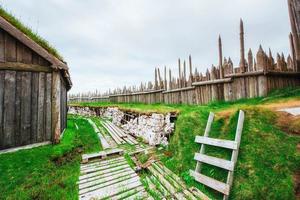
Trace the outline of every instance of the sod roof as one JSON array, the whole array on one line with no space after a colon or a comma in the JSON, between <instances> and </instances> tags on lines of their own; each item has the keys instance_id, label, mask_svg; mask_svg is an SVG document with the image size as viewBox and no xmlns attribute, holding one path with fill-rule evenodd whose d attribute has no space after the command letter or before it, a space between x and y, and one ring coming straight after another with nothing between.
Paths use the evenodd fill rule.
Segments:
<instances>
[{"instance_id":1,"label":"sod roof","mask_svg":"<svg viewBox=\"0 0 300 200\"><path fill-rule=\"evenodd\" d=\"M0 5L0 16L2 17L16 28L19 30L43 48L48 52L60 60L63 61L63 58L53 46L49 44L49 42L40 36L36 33L30 28L26 26L18 19L12 14L8 12Z\"/></svg>"}]
</instances>

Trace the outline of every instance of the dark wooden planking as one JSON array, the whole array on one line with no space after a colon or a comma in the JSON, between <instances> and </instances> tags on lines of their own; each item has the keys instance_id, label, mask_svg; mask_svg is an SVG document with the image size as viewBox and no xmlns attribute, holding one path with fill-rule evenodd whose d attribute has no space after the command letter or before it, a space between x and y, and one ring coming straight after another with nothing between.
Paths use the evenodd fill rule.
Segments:
<instances>
[{"instance_id":1,"label":"dark wooden planking","mask_svg":"<svg viewBox=\"0 0 300 200\"><path fill-rule=\"evenodd\" d=\"M0 62L5 62L5 35L4 31L0 29Z\"/></svg>"},{"instance_id":2,"label":"dark wooden planking","mask_svg":"<svg viewBox=\"0 0 300 200\"><path fill-rule=\"evenodd\" d=\"M0 71L0 149L2 149L4 144L3 138L4 140L3 125L3 121L4 105L4 85L5 71Z\"/></svg>"},{"instance_id":3,"label":"dark wooden planking","mask_svg":"<svg viewBox=\"0 0 300 200\"><path fill-rule=\"evenodd\" d=\"M15 124L15 100L16 80L16 72L12 71L6 71L5 73L4 88L5 92L4 93L4 114L3 119L4 125L3 129L4 133L3 141L4 143L3 147L6 148L12 147L16 144L14 144Z\"/></svg>"},{"instance_id":4,"label":"dark wooden planking","mask_svg":"<svg viewBox=\"0 0 300 200\"><path fill-rule=\"evenodd\" d=\"M37 142L37 131L38 113L38 100L39 86L38 88L39 82L39 73L35 72L32 73L31 88L31 138L30 136L31 143Z\"/></svg>"},{"instance_id":5,"label":"dark wooden planking","mask_svg":"<svg viewBox=\"0 0 300 200\"><path fill-rule=\"evenodd\" d=\"M22 62L26 64L32 64L32 52L28 47L24 46L23 47Z\"/></svg>"},{"instance_id":6,"label":"dark wooden planking","mask_svg":"<svg viewBox=\"0 0 300 200\"><path fill-rule=\"evenodd\" d=\"M44 141L45 139L45 116L44 118L45 112L45 108L44 110L45 102L45 75L47 75L43 72L40 72L39 75L38 87L39 91L38 96L38 114L37 131L37 141L40 142Z\"/></svg>"},{"instance_id":7,"label":"dark wooden planking","mask_svg":"<svg viewBox=\"0 0 300 200\"><path fill-rule=\"evenodd\" d=\"M20 63L23 61L23 53L24 45L19 42L17 42L17 47L16 45L17 51L17 56L16 54L17 58L16 61Z\"/></svg>"},{"instance_id":8,"label":"dark wooden planking","mask_svg":"<svg viewBox=\"0 0 300 200\"><path fill-rule=\"evenodd\" d=\"M33 52L32 53L32 64L38 65L39 63L39 55Z\"/></svg>"},{"instance_id":9,"label":"dark wooden planking","mask_svg":"<svg viewBox=\"0 0 300 200\"><path fill-rule=\"evenodd\" d=\"M17 43L16 39L14 39L11 35L7 34L5 34L5 53L6 61L11 62L16 62L17 60Z\"/></svg>"},{"instance_id":10,"label":"dark wooden planking","mask_svg":"<svg viewBox=\"0 0 300 200\"><path fill-rule=\"evenodd\" d=\"M15 146L20 146L21 144L20 140L21 136L21 132L20 128L21 124L21 101L22 93L21 95L22 85L22 72L16 72L16 83L15 100L15 126L14 124L15 131L14 138Z\"/></svg>"},{"instance_id":11,"label":"dark wooden planking","mask_svg":"<svg viewBox=\"0 0 300 200\"><path fill-rule=\"evenodd\" d=\"M32 97L31 90L32 73L30 72L22 72L22 88L21 95L22 93L21 108L21 145L31 144L31 98Z\"/></svg>"},{"instance_id":12,"label":"dark wooden planking","mask_svg":"<svg viewBox=\"0 0 300 200\"><path fill-rule=\"evenodd\" d=\"M52 81L52 75L51 73L47 73L46 76L46 94L45 98L46 100L45 105L46 103L45 120L45 125L46 139L47 141L51 141L52 139L52 130L51 117L52 119L51 110L51 95L52 89L51 91Z\"/></svg>"}]
</instances>

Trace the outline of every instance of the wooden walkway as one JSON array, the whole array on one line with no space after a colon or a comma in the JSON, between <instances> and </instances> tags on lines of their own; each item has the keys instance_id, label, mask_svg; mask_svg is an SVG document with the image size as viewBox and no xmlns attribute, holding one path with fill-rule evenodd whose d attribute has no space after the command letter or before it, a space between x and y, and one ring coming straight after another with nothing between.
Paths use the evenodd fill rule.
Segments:
<instances>
[{"instance_id":1,"label":"wooden walkway","mask_svg":"<svg viewBox=\"0 0 300 200\"><path fill-rule=\"evenodd\" d=\"M80 168L81 174L78 181L79 189L79 199L119 199L152 199L145 190L145 189L141 182L139 176L135 172L129 165L123 156L119 156L106 160L97 160L91 161L86 164L82 164Z\"/></svg>"},{"instance_id":2,"label":"wooden walkway","mask_svg":"<svg viewBox=\"0 0 300 200\"><path fill-rule=\"evenodd\" d=\"M187 199L192 200L198 200L200 199L205 200L209 200L209 198L200 191L197 189L193 187L192 188L188 188L180 178L161 163L159 162L154 162L148 169L150 173L150 176L146 177L145 179L147 183L149 193L153 196L159 197L159 199L164 199L185 200Z\"/></svg>"}]
</instances>

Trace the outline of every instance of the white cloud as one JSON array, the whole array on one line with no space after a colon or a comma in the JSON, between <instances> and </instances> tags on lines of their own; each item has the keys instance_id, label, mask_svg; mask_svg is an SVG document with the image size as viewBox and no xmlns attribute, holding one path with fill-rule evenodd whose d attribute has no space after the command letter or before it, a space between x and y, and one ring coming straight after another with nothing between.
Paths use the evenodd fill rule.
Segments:
<instances>
[{"instance_id":1,"label":"white cloud","mask_svg":"<svg viewBox=\"0 0 300 200\"><path fill-rule=\"evenodd\" d=\"M203 71L212 64L217 64L217 35L222 34L224 50L224 56L231 56L237 66L239 59L239 19L243 17L245 24L246 47L256 50L261 43L266 50L270 46L274 52L280 52L289 53L288 34L290 30L287 7L287 2L279 0L228 0L224 1L216 0L205 1L201 0L189 0L185 1L175 0L92 0L49 0L45 1L33 0L22 1L18 0L0 0L1 4L44 37L60 51L68 63L71 70L71 76L74 86L70 92L82 92L97 89L102 91L120 86L133 84L137 85L142 81L148 81L153 79L154 67L166 65L174 69L174 74L178 56L187 59L188 55L192 54L194 64Z\"/></svg>"}]
</instances>

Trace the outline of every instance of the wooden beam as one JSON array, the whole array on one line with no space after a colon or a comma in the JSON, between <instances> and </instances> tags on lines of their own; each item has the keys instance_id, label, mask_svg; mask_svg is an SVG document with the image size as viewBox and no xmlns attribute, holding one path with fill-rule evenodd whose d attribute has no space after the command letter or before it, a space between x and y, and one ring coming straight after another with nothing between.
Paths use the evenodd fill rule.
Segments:
<instances>
[{"instance_id":1,"label":"wooden beam","mask_svg":"<svg viewBox=\"0 0 300 200\"><path fill-rule=\"evenodd\" d=\"M232 79L230 78L223 78L225 79L220 79L205 81L197 82L195 82L191 85L195 86L208 85L223 83L233 82L232 81Z\"/></svg>"},{"instance_id":2,"label":"wooden beam","mask_svg":"<svg viewBox=\"0 0 300 200\"><path fill-rule=\"evenodd\" d=\"M61 113L60 109L61 85L61 80L59 71L53 71L52 84L52 126L53 142L55 143L59 143L61 130Z\"/></svg>"}]
</instances>

